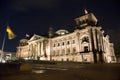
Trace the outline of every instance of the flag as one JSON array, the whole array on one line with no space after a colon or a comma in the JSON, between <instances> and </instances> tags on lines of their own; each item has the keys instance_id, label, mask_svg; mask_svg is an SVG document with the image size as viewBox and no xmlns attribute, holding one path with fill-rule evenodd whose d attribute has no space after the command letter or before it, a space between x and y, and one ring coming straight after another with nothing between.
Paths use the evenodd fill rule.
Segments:
<instances>
[{"instance_id":1,"label":"flag","mask_svg":"<svg viewBox=\"0 0 120 80\"><path fill-rule=\"evenodd\" d=\"M30 35L26 33L26 37L30 37Z\"/></svg>"},{"instance_id":2,"label":"flag","mask_svg":"<svg viewBox=\"0 0 120 80\"><path fill-rule=\"evenodd\" d=\"M6 31L8 34L8 39L12 39L16 37L16 36L11 29L9 25L7 25Z\"/></svg>"},{"instance_id":3,"label":"flag","mask_svg":"<svg viewBox=\"0 0 120 80\"><path fill-rule=\"evenodd\" d=\"M84 10L85 14L88 14L88 12L85 8Z\"/></svg>"}]
</instances>

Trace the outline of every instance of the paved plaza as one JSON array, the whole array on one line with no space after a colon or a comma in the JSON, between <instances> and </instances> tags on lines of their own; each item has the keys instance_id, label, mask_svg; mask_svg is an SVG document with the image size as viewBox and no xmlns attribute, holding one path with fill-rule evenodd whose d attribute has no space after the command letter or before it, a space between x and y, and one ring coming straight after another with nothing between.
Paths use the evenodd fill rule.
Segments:
<instances>
[{"instance_id":1,"label":"paved plaza","mask_svg":"<svg viewBox=\"0 0 120 80\"><path fill-rule=\"evenodd\" d=\"M1 72L0 76L0 80L120 80L120 64L87 64L71 63L67 63L63 64L59 63L60 64L32 64L32 70L30 71L15 71L14 68L10 69L8 68L6 72L5 71L3 75Z\"/></svg>"}]
</instances>

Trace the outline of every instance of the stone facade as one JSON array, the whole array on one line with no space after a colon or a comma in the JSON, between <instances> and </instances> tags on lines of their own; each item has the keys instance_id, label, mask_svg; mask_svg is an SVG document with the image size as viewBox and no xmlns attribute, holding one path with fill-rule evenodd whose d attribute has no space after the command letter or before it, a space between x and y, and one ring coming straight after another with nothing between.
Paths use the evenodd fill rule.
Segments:
<instances>
[{"instance_id":1,"label":"stone facade","mask_svg":"<svg viewBox=\"0 0 120 80\"><path fill-rule=\"evenodd\" d=\"M114 52L113 43L110 43L108 34L106 36L103 29L102 31L101 25L100 27L97 23L97 19L94 15L93 13L89 13L75 19L76 23L77 26L76 26L74 31L73 32L69 32L69 31L63 29L55 32L54 33L52 28L50 28L48 37L36 35L35 33L29 40L27 40L20 42L20 44L23 43L26 45L21 45L17 47L17 57L20 58L30 59L37 60L42 60L59 61L66 61L83 62L97 63L99 62L112 63L116 62L116 58Z\"/></svg>"}]
</instances>

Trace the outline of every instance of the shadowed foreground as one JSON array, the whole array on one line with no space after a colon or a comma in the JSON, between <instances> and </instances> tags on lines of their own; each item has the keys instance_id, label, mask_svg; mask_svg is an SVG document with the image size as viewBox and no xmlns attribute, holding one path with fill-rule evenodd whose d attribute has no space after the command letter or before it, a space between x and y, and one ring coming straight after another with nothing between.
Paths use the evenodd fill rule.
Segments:
<instances>
[{"instance_id":1,"label":"shadowed foreground","mask_svg":"<svg viewBox=\"0 0 120 80\"><path fill-rule=\"evenodd\" d=\"M0 80L120 80L120 64L77 64L69 63L67 64L33 64L32 67L33 65L33 70L31 71L20 71L17 69L19 68L7 67L7 71L6 69L2 69L1 67L0 72L1 70L0 75ZM32 71L34 70L38 71L40 70L44 70L44 73L36 73ZM5 71L7 72L4 72Z\"/></svg>"}]
</instances>

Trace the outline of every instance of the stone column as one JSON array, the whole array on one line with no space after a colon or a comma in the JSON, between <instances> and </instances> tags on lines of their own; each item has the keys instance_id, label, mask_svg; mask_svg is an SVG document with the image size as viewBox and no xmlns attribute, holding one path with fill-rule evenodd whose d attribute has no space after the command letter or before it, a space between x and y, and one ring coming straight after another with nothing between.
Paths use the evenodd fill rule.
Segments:
<instances>
[{"instance_id":1,"label":"stone column","mask_svg":"<svg viewBox=\"0 0 120 80\"><path fill-rule=\"evenodd\" d=\"M46 41L44 40L43 45L44 57L46 54Z\"/></svg>"},{"instance_id":2,"label":"stone column","mask_svg":"<svg viewBox=\"0 0 120 80\"><path fill-rule=\"evenodd\" d=\"M33 59L35 59L35 45L33 43Z\"/></svg>"},{"instance_id":3,"label":"stone column","mask_svg":"<svg viewBox=\"0 0 120 80\"><path fill-rule=\"evenodd\" d=\"M96 37L99 37L98 33L96 29L94 29L93 34L94 39L94 43L95 49L94 47L95 52L93 53L97 56L96 57L97 62L100 62L100 56L99 58L100 55L99 50L100 46L97 46L101 43L98 43L98 38ZM100 41L99 40L99 42L100 42Z\"/></svg>"},{"instance_id":4,"label":"stone column","mask_svg":"<svg viewBox=\"0 0 120 80\"><path fill-rule=\"evenodd\" d=\"M76 49L77 53L81 52L80 51L80 45L79 45L80 43L79 39L80 33L78 31L76 34L76 41L75 39L76 43L76 46L77 44Z\"/></svg>"},{"instance_id":5,"label":"stone column","mask_svg":"<svg viewBox=\"0 0 120 80\"><path fill-rule=\"evenodd\" d=\"M62 42L63 41L59 40L59 47L60 53L59 51L59 56L61 56L62 50L62 45L61 44Z\"/></svg>"},{"instance_id":6,"label":"stone column","mask_svg":"<svg viewBox=\"0 0 120 80\"><path fill-rule=\"evenodd\" d=\"M102 38L101 41L102 50L104 53L105 49L104 51L104 45L103 36L100 38Z\"/></svg>"},{"instance_id":7,"label":"stone column","mask_svg":"<svg viewBox=\"0 0 120 80\"><path fill-rule=\"evenodd\" d=\"M95 29L93 28L90 29L91 37L91 41L92 47L93 57L94 63L97 63L97 49L96 40L96 36Z\"/></svg>"},{"instance_id":8,"label":"stone column","mask_svg":"<svg viewBox=\"0 0 120 80\"><path fill-rule=\"evenodd\" d=\"M81 42L82 44L82 39L80 39L79 42L80 48L80 52L84 51L82 50L82 46Z\"/></svg>"},{"instance_id":9,"label":"stone column","mask_svg":"<svg viewBox=\"0 0 120 80\"><path fill-rule=\"evenodd\" d=\"M38 45L36 41L35 48L35 61L37 58L38 52L37 48L38 50Z\"/></svg>"},{"instance_id":10,"label":"stone column","mask_svg":"<svg viewBox=\"0 0 120 80\"><path fill-rule=\"evenodd\" d=\"M72 56L73 53L73 48L72 47L73 41L72 37L70 40L70 53Z\"/></svg>"},{"instance_id":11,"label":"stone column","mask_svg":"<svg viewBox=\"0 0 120 80\"><path fill-rule=\"evenodd\" d=\"M33 44L31 44L31 57L33 60Z\"/></svg>"},{"instance_id":12,"label":"stone column","mask_svg":"<svg viewBox=\"0 0 120 80\"><path fill-rule=\"evenodd\" d=\"M22 56L21 52L22 54L22 52L20 47L20 59Z\"/></svg>"},{"instance_id":13,"label":"stone column","mask_svg":"<svg viewBox=\"0 0 120 80\"><path fill-rule=\"evenodd\" d=\"M37 42L37 60L39 60L40 54L40 42Z\"/></svg>"},{"instance_id":14,"label":"stone column","mask_svg":"<svg viewBox=\"0 0 120 80\"><path fill-rule=\"evenodd\" d=\"M41 42L39 42L39 57L41 57Z\"/></svg>"},{"instance_id":15,"label":"stone column","mask_svg":"<svg viewBox=\"0 0 120 80\"><path fill-rule=\"evenodd\" d=\"M30 45L28 43L28 60L30 56Z\"/></svg>"},{"instance_id":16,"label":"stone column","mask_svg":"<svg viewBox=\"0 0 120 80\"><path fill-rule=\"evenodd\" d=\"M31 60L33 56L33 44L31 44Z\"/></svg>"},{"instance_id":17,"label":"stone column","mask_svg":"<svg viewBox=\"0 0 120 80\"><path fill-rule=\"evenodd\" d=\"M41 55L43 56L44 53L43 48L43 40L41 43Z\"/></svg>"},{"instance_id":18,"label":"stone column","mask_svg":"<svg viewBox=\"0 0 120 80\"><path fill-rule=\"evenodd\" d=\"M91 53L92 49L92 42L91 31L89 29L89 50Z\"/></svg>"},{"instance_id":19,"label":"stone column","mask_svg":"<svg viewBox=\"0 0 120 80\"><path fill-rule=\"evenodd\" d=\"M94 28L93 30L93 37L94 45L94 49L98 50L97 49L97 45L96 38L96 33Z\"/></svg>"},{"instance_id":20,"label":"stone column","mask_svg":"<svg viewBox=\"0 0 120 80\"><path fill-rule=\"evenodd\" d=\"M65 48L65 56L67 53L67 44L66 46L67 40L65 38L65 44L64 42Z\"/></svg>"},{"instance_id":21,"label":"stone column","mask_svg":"<svg viewBox=\"0 0 120 80\"><path fill-rule=\"evenodd\" d=\"M49 40L49 53L48 57L49 55L49 60L52 60L53 51L52 48L53 47L51 37Z\"/></svg>"}]
</instances>

